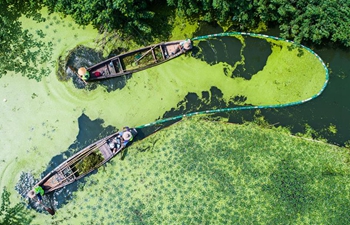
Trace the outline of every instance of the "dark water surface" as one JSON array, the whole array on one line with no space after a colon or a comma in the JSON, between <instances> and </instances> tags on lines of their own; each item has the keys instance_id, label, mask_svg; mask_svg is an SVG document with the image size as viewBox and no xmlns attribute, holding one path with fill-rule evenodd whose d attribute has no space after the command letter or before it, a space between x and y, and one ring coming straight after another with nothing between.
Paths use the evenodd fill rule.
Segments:
<instances>
[{"instance_id":1,"label":"dark water surface","mask_svg":"<svg viewBox=\"0 0 350 225\"><path fill-rule=\"evenodd\" d=\"M290 127L293 133L301 132L305 132L305 124L310 125L321 137L325 138L331 143L343 146L346 141L350 140L350 87L350 54L349 49L331 46L319 47L311 47L305 44L317 53L321 57L328 67L330 74L329 82L323 93L315 99L306 103L299 105L290 107L274 109L264 109L260 112L270 124L274 124ZM246 59L246 74L257 72L265 62L264 51L270 47L264 45L262 41L250 40L249 38L245 40L251 43L246 47L243 53ZM240 123L253 120L256 110L239 111L222 114L219 115L228 117L230 122ZM219 27L206 24L203 28L207 34L217 33ZM278 29L272 29L264 33L268 35L279 36ZM330 124L335 125L338 131L334 134L328 131ZM197 33L203 35L202 30ZM192 103L190 99L189 97L189 104ZM219 104L218 108L223 105Z\"/></svg>"},{"instance_id":2,"label":"dark water surface","mask_svg":"<svg viewBox=\"0 0 350 225\"><path fill-rule=\"evenodd\" d=\"M349 75L350 71L350 54L348 49L327 47L312 48L323 60L326 64L330 72L329 82L323 93L315 99L306 103L299 105L290 107L275 109L267 109L261 110L262 114L270 124L276 124L292 128L292 133L304 132L306 124L310 125L321 137L325 138L331 143L343 146L346 141L350 140L350 97L350 87L349 89L350 81ZM231 122L242 122L242 120L251 120L254 113L254 109L253 111L235 112L230 113L229 117ZM338 131L334 134L328 131L330 124L335 125Z\"/></svg>"}]
</instances>

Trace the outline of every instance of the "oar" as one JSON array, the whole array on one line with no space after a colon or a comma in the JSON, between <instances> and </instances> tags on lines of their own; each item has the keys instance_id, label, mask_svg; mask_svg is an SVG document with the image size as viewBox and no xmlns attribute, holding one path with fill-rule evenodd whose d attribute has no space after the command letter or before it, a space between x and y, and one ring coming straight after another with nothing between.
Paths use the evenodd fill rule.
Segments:
<instances>
[{"instance_id":1,"label":"oar","mask_svg":"<svg viewBox=\"0 0 350 225\"><path fill-rule=\"evenodd\" d=\"M42 202L43 201L39 201L38 199L38 201L44 208L49 214L54 215L55 215L55 211L52 209L45 206Z\"/></svg>"}]
</instances>

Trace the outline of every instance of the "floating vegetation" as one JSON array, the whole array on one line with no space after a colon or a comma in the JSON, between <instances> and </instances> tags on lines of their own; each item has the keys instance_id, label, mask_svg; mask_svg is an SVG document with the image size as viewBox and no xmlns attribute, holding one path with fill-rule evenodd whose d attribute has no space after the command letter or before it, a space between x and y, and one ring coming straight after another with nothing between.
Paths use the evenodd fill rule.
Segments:
<instances>
[{"instance_id":1,"label":"floating vegetation","mask_svg":"<svg viewBox=\"0 0 350 225\"><path fill-rule=\"evenodd\" d=\"M88 222L93 214L95 223L103 220L105 225L112 221L120 220L119 224L161 224L223 224L244 223L248 224L261 223L267 224L278 223L295 223L299 215L318 223L343 224L348 220L350 200L346 193L350 186L349 165L340 163L343 157L349 157L344 149L331 147L325 144L313 143L268 129L262 129L253 124L240 126L194 119L193 117L159 132L161 139L151 152L137 152L138 146L149 140L147 138L130 146L128 150L128 155L124 160L107 167L104 176L93 175L88 178L89 182L66 207L84 204L91 205L71 219L72 224L79 224L78 220ZM182 154L173 154L172 142L174 133L181 131L183 135L178 139L191 137L193 142L189 143L179 139L180 143L186 143L188 151ZM231 134L230 140L215 141L215 136L208 135L208 131ZM67 213L64 206L51 223L58 221ZM187 128L195 123L197 136L191 136L192 130ZM315 214L306 214L311 209ZM89 203L84 203L84 199L90 199ZM164 153L173 156L167 158ZM326 208L319 208L326 203ZM330 192L333 198L328 198ZM341 204L342 210L337 210Z\"/></svg>"}]
</instances>

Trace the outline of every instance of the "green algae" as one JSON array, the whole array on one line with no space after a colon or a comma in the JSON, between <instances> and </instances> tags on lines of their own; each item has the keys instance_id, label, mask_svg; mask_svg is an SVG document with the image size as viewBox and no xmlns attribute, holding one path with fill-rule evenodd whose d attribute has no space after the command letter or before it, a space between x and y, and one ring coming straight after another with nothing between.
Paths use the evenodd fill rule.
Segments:
<instances>
[{"instance_id":1,"label":"green algae","mask_svg":"<svg viewBox=\"0 0 350 225\"><path fill-rule=\"evenodd\" d=\"M212 85L220 89L223 93L226 101L231 97L241 95L247 97L246 104L259 105L273 105L290 103L310 98L317 94L322 88L326 80L326 73L323 66L314 54L292 43L268 39L267 41L271 44L271 48L272 52L268 58L266 64L262 70L252 76L252 80L245 80L239 77L232 79L224 79L223 72L219 72L220 67L224 70L234 71L238 65L245 65L245 58L241 51L246 45L242 36L238 35L231 38L238 38L242 44L242 48L240 50L241 60L236 62L234 66L231 67L225 63L218 63L212 66L213 71L206 68L201 70L197 67L193 69L200 72L202 75L206 74L216 74L219 79L213 80ZM219 71L214 71L215 66ZM197 65L195 62L190 64Z\"/></svg>"},{"instance_id":2,"label":"green algae","mask_svg":"<svg viewBox=\"0 0 350 225\"><path fill-rule=\"evenodd\" d=\"M92 91L76 89L71 82L59 82L55 73L56 60L64 56L80 43L100 50L100 42L94 41L101 37L91 26L79 27L69 17L58 20L59 15L55 14L48 16L43 9L43 13L47 18L46 22L37 23L27 18L22 19L25 25L36 36L36 30L41 28L46 35L43 40L54 43L50 60L41 67L50 69L47 76L40 82L11 74L2 77L0 86L2 115L0 125L2 161L0 161L0 185L13 188L19 177L21 171L32 171L38 178L52 157L66 150L75 140L79 130L77 119L83 112L92 120L102 118L105 126L110 125L117 127L142 125L156 120L169 110L178 106L188 93L195 93L199 96L204 91L209 91L213 85L222 91L224 101L229 102L232 97L240 95L248 96L244 104L261 105L286 103L311 97L320 90L324 82L324 71L318 60L306 51L299 57L299 51L294 48L290 50L290 43L279 41L270 41L274 44L266 65L262 71L249 81L239 78L232 79L224 74L223 70L230 66L223 63L212 65L188 55L179 57L164 64L132 75L123 89L107 93L104 87L100 86ZM148 168L143 175L148 188L157 182L146 177L161 177L162 186L148 195L158 195L166 201L160 205L152 206L155 212L160 207L165 214L156 214L150 210L144 213L157 215L158 221L170 213L174 214L184 207L193 214L193 220L198 220L190 210L195 205L185 205L179 209L170 205L172 201L166 194L170 192L179 193L173 198L180 199L192 194L200 203L200 193L180 185L196 182L198 174L190 174L194 177L181 178L181 173L174 171L178 176L174 182L182 187L181 189L164 181L171 181L172 177L158 171L163 169L159 164L164 164L173 167L165 160L160 160ZM125 199L133 197L134 192L128 192L135 185L127 178L134 173L133 169L120 168L115 164L109 164L106 168L113 168L119 171L121 192L127 196L122 202L136 209L128 216L120 216L120 222L131 218L138 219L141 205L133 206L131 201L126 203ZM172 39L182 39L196 29L196 24L189 23L183 30L174 31ZM183 150L176 137L182 134L178 131L172 138L171 145L185 156L189 149ZM168 147L165 146L161 156L168 159L175 158L177 162L182 160L167 152ZM196 170L196 166L188 161L188 165L178 167L179 171ZM244 56L239 48L241 59L240 63L244 65ZM197 137L193 135L188 135L189 140ZM111 206L119 205L116 199ZM109 194L105 193L104 198L110 199ZM233 37L243 41L242 36ZM108 187L114 189L113 181ZM158 147L150 145L152 151ZM96 201L89 207L95 207ZM139 175L133 174L134 179ZM209 160L216 160L214 156ZM157 158L158 154L151 156ZM218 219L224 219L217 215ZM116 211L111 209L111 213Z\"/></svg>"},{"instance_id":3,"label":"green algae","mask_svg":"<svg viewBox=\"0 0 350 225\"><path fill-rule=\"evenodd\" d=\"M38 176L45 168L48 162L52 157L68 147L73 141L78 130L76 119L82 113L82 108L77 112L73 111L80 107L68 102L61 104L65 94L71 99L71 93L67 93L64 84L58 82L55 74L56 60L61 55L78 44L92 43L98 32L90 26L84 28L76 26L69 17L66 18L59 23L55 23L59 17L57 14L47 15L45 10L42 11L47 21L38 23L27 18L22 19L23 24L32 32L34 36L48 43L51 42L54 47L52 52L42 52L43 56L48 54L52 57L45 63L38 66L47 69L48 74L39 82L17 75L11 73L2 77L1 81L2 116L0 122L0 131L2 138L1 142L2 150L2 157L3 161L0 165L1 177L1 186L6 186L13 189L14 185L18 179L21 171L25 170L27 171L32 170ZM41 28L44 35L39 35L36 31ZM73 24L69 29L68 23ZM53 16L57 16L55 20Z\"/></svg>"},{"instance_id":4,"label":"green algae","mask_svg":"<svg viewBox=\"0 0 350 225\"><path fill-rule=\"evenodd\" d=\"M192 38L194 33L198 28L199 27L199 23L197 21L188 19L184 17L175 16L174 21L171 22L173 27L173 29L171 35L171 40L179 40L188 38Z\"/></svg>"},{"instance_id":5,"label":"green algae","mask_svg":"<svg viewBox=\"0 0 350 225\"><path fill-rule=\"evenodd\" d=\"M60 221L72 214L73 208L82 207L74 218L70 217L69 223L76 224L92 221L96 224L174 224L260 223L265 224L304 221L313 221L317 223L339 223L347 221L348 208L339 208L338 201L345 206L349 204L349 197L346 193L349 188L349 164L344 161L344 157L349 158L345 149L321 143L314 143L285 134L251 125L238 125L206 121L194 118L183 121L161 131L150 137L135 143L128 148L128 155L123 161L115 160L108 164L105 169L88 178L83 191L76 192L74 199L57 213L55 217L45 222ZM153 148L145 152L137 151L157 140ZM330 199L327 192L336 199ZM330 170L333 177L329 177Z\"/></svg>"}]
</instances>

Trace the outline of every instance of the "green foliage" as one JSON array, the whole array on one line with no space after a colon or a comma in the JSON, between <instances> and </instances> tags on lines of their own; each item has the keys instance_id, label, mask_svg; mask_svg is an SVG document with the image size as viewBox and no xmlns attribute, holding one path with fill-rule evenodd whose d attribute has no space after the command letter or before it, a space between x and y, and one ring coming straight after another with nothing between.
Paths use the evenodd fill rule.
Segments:
<instances>
[{"instance_id":1,"label":"green foliage","mask_svg":"<svg viewBox=\"0 0 350 225\"><path fill-rule=\"evenodd\" d=\"M4 186L1 197L0 216L0 224L3 225L22 225L20 224L27 225L32 221L32 218L30 214L25 208L24 204L20 202L13 206L11 206L10 199L10 191L9 193L5 187Z\"/></svg>"},{"instance_id":2,"label":"green foliage","mask_svg":"<svg viewBox=\"0 0 350 225\"><path fill-rule=\"evenodd\" d=\"M346 148L350 148L350 140L347 140L344 144L344 145Z\"/></svg>"},{"instance_id":3,"label":"green foliage","mask_svg":"<svg viewBox=\"0 0 350 225\"><path fill-rule=\"evenodd\" d=\"M337 133L337 129L336 125L332 124L330 124L328 128L328 130L330 133L335 135Z\"/></svg>"},{"instance_id":4,"label":"green foliage","mask_svg":"<svg viewBox=\"0 0 350 225\"><path fill-rule=\"evenodd\" d=\"M19 22L19 18L24 15L32 18L37 21L42 21L43 19L38 12L41 6L40 1L20 1L10 0L8 1L1 1L0 6L2 10L0 17L1 30L0 31L0 59L2 63L0 65L0 78L9 71L21 74L31 79L35 79L39 81L41 77L47 75L46 71L42 71L37 67L41 64L48 61L49 54L41 54L44 52L48 52L51 48L51 46L34 38L34 36L27 30L23 30L21 22ZM43 37L44 35L42 31L37 30L36 32L39 37Z\"/></svg>"},{"instance_id":5,"label":"green foliage","mask_svg":"<svg viewBox=\"0 0 350 225\"><path fill-rule=\"evenodd\" d=\"M340 0L332 1L328 0L316 1L311 2L306 0L292 1L281 0L277 1L267 1L265 6L258 4L258 9L262 17L265 22L277 22L280 26L280 28L284 37L292 37L295 41L300 42L306 40L319 44L325 39L340 43L346 46L350 46L350 37L348 28L350 23L350 6L347 0Z\"/></svg>"},{"instance_id":6,"label":"green foliage","mask_svg":"<svg viewBox=\"0 0 350 225\"><path fill-rule=\"evenodd\" d=\"M350 21L350 6L347 0L337 0L333 1L329 0L314 1L302 0L295 1L283 0L265 0L242 1L236 0L232 1L200 0L192 0L188 1L176 0L167 0L168 4L177 8L179 14L191 17L198 16L204 21L213 22L217 21L221 22L234 21L236 29L246 30L252 27L257 27L260 22L280 25L279 26L282 32L282 36L286 38L293 38L296 42L309 41L319 44L324 40L330 40L334 42L338 42L346 46L350 46L350 33L349 29Z\"/></svg>"},{"instance_id":7,"label":"green foliage","mask_svg":"<svg viewBox=\"0 0 350 225\"><path fill-rule=\"evenodd\" d=\"M111 32L116 30L120 30L124 33L138 35L149 35L152 31L151 27L152 19L155 13L149 10L149 5L151 1L135 0L126 1L122 0L108 0L104 1L96 0L75 0L71 1L59 0L45 0L44 2L51 12L59 12L73 17L76 23L80 25L86 25L91 24L101 31L107 31Z\"/></svg>"},{"instance_id":8,"label":"green foliage","mask_svg":"<svg viewBox=\"0 0 350 225\"><path fill-rule=\"evenodd\" d=\"M249 2L236 0L232 1L222 0L224 1L208 0L193 0L189 1L175 0L167 0L168 5L176 7L178 11L179 15L192 16L200 16L204 21L211 22L215 21L224 22L228 20L237 20L240 22L246 23L255 24L254 18L252 18L252 12L253 5Z\"/></svg>"},{"instance_id":9,"label":"green foliage","mask_svg":"<svg viewBox=\"0 0 350 225\"><path fill-rule=\"evenodd\" d=\"M316 130L313 129L309 124L305 124L304 126L305 128L303 133L297 133L296 135L301 137L310 138L310 139L319 137L319 135Z\"/></svg>"}]
</instances>

